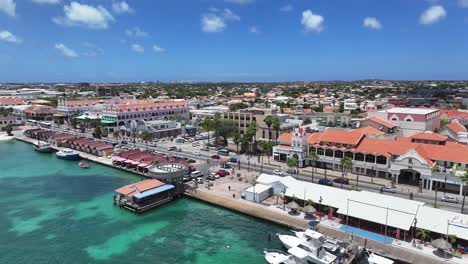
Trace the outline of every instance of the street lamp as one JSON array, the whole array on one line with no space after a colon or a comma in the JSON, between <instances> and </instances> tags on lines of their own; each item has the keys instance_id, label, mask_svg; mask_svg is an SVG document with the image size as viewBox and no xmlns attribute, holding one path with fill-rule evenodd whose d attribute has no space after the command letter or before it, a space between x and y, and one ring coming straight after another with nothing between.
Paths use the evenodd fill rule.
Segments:
<instances>
[{"instance_id":1,"label":"street lamp","mask_svg":"<svg viewBox=\"0 0 468 264\"><path fill-rule=\"evenodd\" d=\"M413 247L416 247L416 241L415 234L417 222L417 218L415 216L414 221L414 225L412 233L413 239Z\"/></svg>"},{"instance_id":2,"label":"street lamp","mask_svg":"<svg viewBox=\"0 0 468 264\"><path fill-rule=\"evenodd\" d=\"M444 196L446 193L447 179L447 175L445 175L444 191Z\"/></svg>"}]
</instances>

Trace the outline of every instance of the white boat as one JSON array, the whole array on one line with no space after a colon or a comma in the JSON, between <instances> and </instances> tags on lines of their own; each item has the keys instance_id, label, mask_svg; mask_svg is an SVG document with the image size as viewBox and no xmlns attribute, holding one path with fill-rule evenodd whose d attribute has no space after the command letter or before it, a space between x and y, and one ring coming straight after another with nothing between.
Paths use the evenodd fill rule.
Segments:
<instances>
[{"instance_id":1,"label":"white boat","mask_svg":"<svg viewBox=\"0 0 468 264\"><path fill-rule=\"evenodd\" d=\"M307 263L293 256L279 250L264 249L265 260L269 263L272 264L296 264Z\"/></svg>"},{"instance_id":2,"label":"white boat","mask_svg":"<svg viewBox=\"0 0 468 264\"><path fill-rule=\"evenodd\" d=\"M326 251L324 247L322 242L318 240L312 240L307 241L296 236L284 235L278 235L278 237L285 247L287 248L289 253L299 259L305 260L309 263L322 264L329 264L333 263L337 258L336 256Z\"/></svg>"},{"instance_id":3,"label":"white boat","mask_svg":"<svg viewBox=\"0 0 468 264\"><path fill-rule=\"evenodd\" d=\"M64 149L62 150L57 152L56 154L57 158L63 159L66 160L71 160L75 161L80 159L80 154L75 151L71 149Z\"/></svg>"},{"instance_id":4,"label":"white boat","mask_svg":"<svg viewBox=\"0 0 468 264\"><path fill-rule=\"evenodd\" d=\"M297 237L306 241L315 240L319 241L325 249L326 250L331 253L339 255L343 255L346 251L345 248L340 246L340 241L333 239L328 238L326 237L322 234L318 232L311 229L307 229L305 232L299 231L293 231Z\"/></svg>"},{"instance_id":5,"label":"white boat","mask_svg":"<svg viewBox=\"0 0 468 264\"><path fill-rule=\"evenodd\" d=\"M36 151L43 153L49 153L53 151L52 145L46 142L42 142L38 141L37 143L33 144L33 149Z\"/></svg>"},{"instance_id":6,"label":"white boat","mask_svg":"<svg viewBox=\"0 0 468 264\"><path fill-rule=\"evenodd\" d=\"M367 260L369 264L393 264L394 262L393 260L380 256L374 253L370 253Z\"/></svg>"}]
</instances>

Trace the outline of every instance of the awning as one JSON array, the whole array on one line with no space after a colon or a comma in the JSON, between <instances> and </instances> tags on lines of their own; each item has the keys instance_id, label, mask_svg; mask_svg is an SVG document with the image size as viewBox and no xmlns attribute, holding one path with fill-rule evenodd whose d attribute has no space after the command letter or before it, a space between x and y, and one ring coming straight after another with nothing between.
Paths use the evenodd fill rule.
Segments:
<instances>
[{"instance_id":1,"label":"awning","mask_svg":"<svg viewBox=\"0 0 468 264\"><path fill-rule=\"evenodd\" d=\"M175 187L175 186L170 184L166 184L166 185L161 186L144 192L133 195L136 199L140 199L156 194L176 188Z\"/></svg>"},{"instance_id":2,"label":"awning","mask_svg":"<svg viewBox=\"0 0 468 264\"><path fill-rule=\"evenodd\" d=\"M101 120L101 124L113 124L117 122L110 120Z\"/></svg>"}]
</instances>

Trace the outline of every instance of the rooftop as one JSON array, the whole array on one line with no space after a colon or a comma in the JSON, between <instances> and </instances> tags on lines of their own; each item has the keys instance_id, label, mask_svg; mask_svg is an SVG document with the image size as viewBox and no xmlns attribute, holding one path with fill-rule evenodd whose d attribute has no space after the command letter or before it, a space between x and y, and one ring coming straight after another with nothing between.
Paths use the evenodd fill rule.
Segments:
<instances>
[{"instance_id":1,"label":"rooftop","mask_svg":"<svg viewBox=\"0 0 468 264\"><path fill-rule=\"evenodd\" d=\"M394 108L382 110L379 112L385 112L395 114L399 113L402 114L417 114L426 115L435 112L439 111L439 109L418 108L400 108L396 107L398 108Z\"/></svg>"}]
</instances>

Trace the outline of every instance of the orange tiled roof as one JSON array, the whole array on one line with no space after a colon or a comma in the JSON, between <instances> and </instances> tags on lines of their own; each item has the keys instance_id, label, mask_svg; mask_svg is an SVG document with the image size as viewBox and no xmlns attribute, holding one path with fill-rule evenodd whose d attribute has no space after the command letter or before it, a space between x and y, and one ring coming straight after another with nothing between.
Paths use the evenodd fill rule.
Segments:
<instances>
[{"instance_id":1,"label":"orange tiled roof","mask_svg":"<svg viewBox=\"0 0 468 264\"><path fill-rule=\"evenodd\" d=\"M130 197L132 197L134 194L139 193L165 185L166 184L162 182L155 179L149 179L143 181L128 185L122 187L116 190L117 193Z\"/></svg>"},{"instance_id":2,"label":"orange tiled roof","mask_svg":"<svg viewBox=\"0 0 468 264\"><path fill-rule=\"evenodd\" d=\"M332 142L340 144L345 144L356 145L364 135L365 134L353 131L349 131L330 129L328 129L320 136L319 141L322 142Z\"/></svg>"},{"instance_id":3,"label":"orange tiled roof","mask_svg":"<svg viewBox=\"0 0 468 264\"><path fill-rule=\"evenodd\" d=\"M381 125L391 129L392 128L396 127L397 125L394 124L386 120L376 117L372 117L368 119L370 120Z\"/></svg>"},{"instance_id":4,"label":"orange tiled roof","mask_svg":"<svg viewBox=\"0 0 468 264\"><path fill-rule=\"evenodd\" d=\"M381 135L385 134L385 133L371 126L365 126L352 131L354 133L370 134L373 135Z\"/></svg>"},{"instance_id":5,"label":"orange tiled roof","mask_svg":"<svg viewBox=\"0 0 468 264\"><path fill-rule=\"evenodd\" d=\"M449 123L446 127L453 131L454 133L467 132L467 130L464 126L459 123L455 121L453 121Z\"/></svg>"},{"instance_id":6,"label":"orange tiled roof","mask_svg":"<svg viewBox=\"0 0 468 264\"><path fill-rule=\"evenodd\" d=\"M281 134L277 139L277 141L282 142L289 143L290 145L292 138L292 133L288 132Z\"/></svg>"},{"instance_id":7,"label":"orange tiled roof","mask_svg":"<svg viewBox=\"0 0 468 264\"><path fill-rule=\"evenodd\" d=\"M409 138L414 139L422 140L439 141L443 141L447 140L448 137L447 136L436 133L430 132L422 132L413 135Z\"/></svg>"},{"instance_id":8,"label":"orange tiled roof","mask_svg":"<svg viewBox=\"0 0 468 264\"><path fill-rule=\"evenodd\" d=\"M24 104L24 100L20 98L14 97L0 97L0 105L20 105Z\"/></svg>"},{"instance_id":9,"label":"orange tiled roof","mask_svg":"<svg viewBox=\"0 0 468 264\"><path fill-rule=\"evenodd\" d=\"M442 116L444 115L448 117L449 118L454 118L458 119L459 118L463 118L468 119L468 111L450 110L440 110L440 115Z\"/></svg>"}]
</instances>

